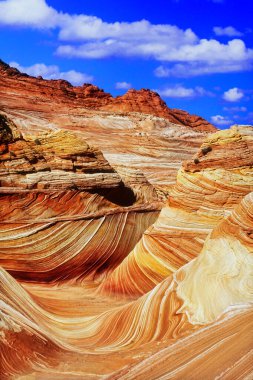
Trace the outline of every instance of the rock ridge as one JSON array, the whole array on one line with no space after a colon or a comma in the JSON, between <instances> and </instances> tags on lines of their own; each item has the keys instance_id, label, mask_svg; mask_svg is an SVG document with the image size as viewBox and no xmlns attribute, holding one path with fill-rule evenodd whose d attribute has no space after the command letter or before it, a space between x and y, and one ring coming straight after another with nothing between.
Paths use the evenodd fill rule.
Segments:
<instances>
[{"instance_id":1,"label":"rock ridge","mask_svg":"<svg viewBox=\"0 0 253 380\"><path fill-rule=\"evenodd\" d=\"M137 90L133 89L128 90L124 95L115 97L94 85L86 83L82 86L73 87L68 81L60 79L58 80L46 80L41 77L32 77L26 74L22 73L17 69L12 67L0 60L0 76L2 84L0 91L4 100L6 89L19 96L21 95L30 102L34 102L34 94L39 99L43 98L43 102L49 101L58 103L70 104L77 107L81 106L89 109L109 111L120 113L127 113L136 112L164 118L173 123L180 125L187 126L197 131L210 132L216 131L215 127L203 118L199 116L192 115L185 111L169 108L157 92L146 89ZM31 92L33 96L31 100Z\"/></svg>"}]
</instances>

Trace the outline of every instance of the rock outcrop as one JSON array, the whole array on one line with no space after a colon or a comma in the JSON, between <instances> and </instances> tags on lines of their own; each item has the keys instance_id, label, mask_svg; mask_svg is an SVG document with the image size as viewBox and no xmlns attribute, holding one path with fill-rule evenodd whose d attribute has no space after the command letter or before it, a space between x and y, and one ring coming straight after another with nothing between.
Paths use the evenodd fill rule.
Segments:
<instances>
[{"instance_id":1,"label":"rock outcrop","mask_svg":"<svg viewBox=\"0 0 253 380\"><path fill-rule=\"evenodd\" d=\"M198 149L207 133L212 132L216 129L200 117L191 115L183 111L170 109L157 93L147 90L129 90L125 95L114 98L109 94L95 86L87 84L79 87L74 87L69 83L63 80L45 80L28 76L0 61L0 110L4 111L15 123L23 134L36 137L38 133L65 129L76 132L90 144L98 147L112 166L118 170L129 171L131 168L132 176L141 173L158 189L166 193L175 181L176 174L183 160L189 159Z\"/></svg>"},{"instance_id":2,"label":"rock outcrop","mask_svg":"<svg viewBox=\"0 0 253 380\"><path fill-rule=\"evenodd\" d=\"M104 158L102 154L99 150L92 148L83 140L79 138L74 134L66 131L60 131L52 133L46 133L34 139L23 138L22 134L18 132L14 124L5 116L0 114L1 153L0 156L0 183L1 193L5 190L9 192L13 189L28 189L38 190L47 189L51 190L70 189L75 189L86 190L118 187L122 182L120 177Z\"/></svg>"},{"instance_id":3,"label":"rock outcrop","mask_svg":"<svg viewBox=\"0 0 253 380\"><path fill-rule=\"evenodd\" d=\"M193 129L198 131L209 132L215 132L215 127L209 123L204 119L200 117L195 115L191 115L185 111L175 109L171 109L167 107L166 103L161 99L158 93L147 89L142 89L138 91L131 88L125 95L116 97L109 103L102 107L102 109L113 111L132 112L136 112L140 113L149 114L166 119L175 124L187 126Z\"/></svg>"},{"instance_id":4,"label":"rock outcrop","mask_svg":"<svg viewBox=\"0 0 253 380\"><path fill-rule=\"evenodd\" d=\"M197 154L189 161L184 162L178 174L176 185L172 188L166 205L162 210L155 224L148 229L134 249L120 265L106 280L101 287L101 291L110 294L119 294L134 297L144 294L150 290L164 279L192 260L199 254L208 235L223 218L228 216L241 199L253 190L253 127L233 127L229 130L221 131L210 136L204 143Z\"/></svg>"},{"instance_id":5,"label":"rock outcrop","mask_svg":"<svg viewBox=\"0 0 253 380\"><path fill-rule=\"evenodd\" d=\"M145 89L137 91L132 89L128 91L125 95L114 98L108 93L91 84L85 84L79 87L74 87L68 82L64 80L44 80L40 77L38 78L30 77L26 74L20 73L17 69L12 68L0 60L0 75L1 79L0 96L8 97L7 89L13 90L16 97L16 104L22 105L17 97L21 93L23 98L23 103L31 101L37 95L44 102L50 101L50 103L63 104L97 110L108 110L121 113L137 112L157 116L168 120L173 123L190 127L198 131L213 132L217 129L205 120L199 116L191 115L184 111L170 109L160 97L158 93Z\"/></svg>"},{"instance_id":6,"label":"rock outcrop","mask_svg":"<svg viewBox=\"0 0 253 380\"><path fill-rule=\"evenodd\" d=\"M175 277L177 284L177 293L184 303L180 310L186 312L191 323L196 324L206 324L214 321L226 310L235 305L242 305L252 302L253 245L253 191L243 198L241 202L236 206L231 214L217 225L206 240L203 249L199 256L177 272Z\"/></svg>"},{"instance_id":7,"label":"rock outcrop","mask_svg":"<svg viewBox=\"0 0 253 380\"><path fill-rule=\"evenodd\" d=\"M129 179L125 174L123 179L109 164L98 149L89 146L83 139L68 131L45 132L34 138L23 137L16 126L4 115L0 115L1 152L0 157L0 224L2 228L0 234L0 264L17 277L28 280L53 281L61 279L94 276L114 267L128 254L140 238L142 233L154 220L161 205L154 189L143 176ZM137 227L134 231L130 228L134 223ZM45 263L44 254L47 250L48 255ZM132 189L128 184L129 180L133 185ZM36 246L29 243L36 240Z\"/></svg>"}]
</instances>

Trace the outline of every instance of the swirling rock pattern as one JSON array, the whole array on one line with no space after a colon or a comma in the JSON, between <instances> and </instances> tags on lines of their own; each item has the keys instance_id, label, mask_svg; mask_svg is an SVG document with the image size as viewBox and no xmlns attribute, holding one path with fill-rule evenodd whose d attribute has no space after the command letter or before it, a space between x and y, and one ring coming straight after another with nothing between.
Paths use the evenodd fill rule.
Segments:
<instances>
[{"instance_id":1,"label":"swirling rock pattern","mask_svg":"<svg viewBox=\"0 0 253 380\"><path fill-rule=\"evenodd\" d=\"M178 284L178 288L177 293L184 303L181 309L187 312L189 319L192 323L199 323L204 324L214 321L225 310L231 306L251 302L253 295L253 283L252 279L253 269L253 242L252 238L253 226L253 193L249 193L234 210L231 215L221 222L211 233L204 245L203 250L197 259L191 262L177 272L175 277ZM203 289L204 297L200 296Z\"/></svg>"},{"instance_id":2,"label":"swirling rock pattern","mask_svg":"<svg viewBox=\"0 0 253 380\"><path fill-rule=\"evenodd\" d=\"M161 213L156 223L145 232L141 240L122 263L106 280L101 287L101 291L111 295L116 293L133 297L146 293L165 278L198 255L202 248L207 236L222 218L229 215L234 206L248 193L253 190L253 131L252 127L234 127L229 130L219 132L213 135L205 141L200 150L191 161L186 161L178 174L176 185L171 189L169 198L166 207L162 209Z\"/></svg>"},{"instance_id":3,"label":"swirling rock pattern","mask_svg":"<svg viewBox=\"0 0 253 380\"><path fill-rule=\"evenodd\" d=\"M253 262L253 127L242 126L208 135L212 128L201 119L190 116L182 111L170 110L155 93L146 90L132 91L117 99L91 85L75 88L65 81L46 81L24 75L0 62L0 266L0 333L1 379L7 380L136 379L250 379L252 375L252 344L253 286L252 282ZM169 197L159 216L159 212L164 203L160 200L169 190ZM180 167L175 184L175 172Z\"/></svg>"},{"instance_id":4,"label":"swirling rock pattern","mask_svg":"<svg viewBox=\"0 0 253 380\"><path fill-rule=\"evenodd\" d=\"M21 371L25 373L28 360L32 361L30 371L48 378L45 369L44 357L40 358L33 353L44 352L39 343L40 338L46 340L46 348L51 349L51 355L47 365L53 367L49 376L66 378L75 374L78 366L78 374L89 379L90 371L99 378L107 373L109 379L123 378L128 379L183 378L199 373L204 374L209 378L220 377L230 378L241 371L244 379L251 375L252 341L247 330L252 327L253 298L252 293L253 241L252 237L253 217L253 192L245 197L228 218L219 223L207 240L199 256L159 284L147 294L132 302L128 302L122 305L109 305L100 313L96 314L98 298L93 299L93 309L89 312L82 307L73 314L60 299L56 297L57 291L48 289L40 290L29 287L30 294L26 291L4 270L0 270L2 334L2 344L1 349L5 357L4 366L4 375L17 373L13 363L18 363L15 351L10 349L14 338L17 342L29 332L34 338L30 347L33 357L26 348ZM46 293L48 302L56 303L57 314L49 311L50 305L38 306ZM118 350L122 358L112 366L107 363L118 358ZM86 295L91 297L93 290L85 289ZM61 361L68 358L68 366L62 366ZM230 353L227 355L220 355L220 348ZM215 360L210 367L205 365L207 361ZM121 369L127 362L129 367ZM95 369L91 362L96 363ZM174 354L176 360L172 360Z\"/></svg>"},{"instance_id":5,"label":"swirling rock pattern","mask_svg":"<svg viewBox=\"0 0 253 380\"><path fill-rule=\"evenodd\" d=\"M110 166L99 150L92 148L82 139L67 131L59 131L40 135L35 139L23 138L13 123L4 116L0 116L3 146L0 158L0 179L1 183L0 212L1 221L0 242L0 264L18 278L28 280L54 281L72 278L86 277L90 275L96 276L117 266L131 250L140 238L143 232L154 220L160 205L153 187L143 178L136 177L131 179L135 186L134 190L126 186L119 174ZM144 186L146 191L144 196L140 193ZM137 225L133 231L132 225ZM125 176L125 183L129 179Z\"/></svg>"}]
</instances>

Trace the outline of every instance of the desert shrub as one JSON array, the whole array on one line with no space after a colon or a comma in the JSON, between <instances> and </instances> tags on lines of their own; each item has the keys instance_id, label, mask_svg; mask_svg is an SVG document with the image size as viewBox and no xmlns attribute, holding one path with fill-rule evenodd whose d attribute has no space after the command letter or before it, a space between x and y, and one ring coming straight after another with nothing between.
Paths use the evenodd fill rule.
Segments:
<instances>
[{"instance_id":1,"label":"desert shrub","mask_svg":"<svg viewBox=\"0 0 253 380\"><path fill-rule=\"evenodd\" d=\"M39 139L37 137L34 141L36 145L41 145L41 143Z\"/></svg>"},{"instance_id":2,"label":"desert shrub","mask_svg":"<svg viewBox=\"0 0 253 380\"><path fill-rule=\"evenodd\" d=\"M201 150L203 154L204 155L205 155L209 152L213 150L212 149L211 146L205 146L207 147L203 147Z\"/></svg>"}]
</instances>

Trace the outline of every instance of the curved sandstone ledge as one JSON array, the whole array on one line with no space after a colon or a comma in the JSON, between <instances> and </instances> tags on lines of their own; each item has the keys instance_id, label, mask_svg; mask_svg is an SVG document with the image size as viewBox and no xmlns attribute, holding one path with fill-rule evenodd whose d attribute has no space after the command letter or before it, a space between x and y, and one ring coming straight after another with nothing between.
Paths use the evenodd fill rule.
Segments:
<instances>
[{"instance_id":1,"label":"curved sandstone ledge","mask_svg":"<svg viewBox=\"0 0 253 380\"><path fill-rule=\"evenodd\" d=\"M155 211L159 212L163 205L163 202L154 202L135 204L131 206L127 206L121 207L115 203L107 202L104 197L99 197L96 193L93 195L87 192L63 192L57 193L34 191L31 196L26 197L14 196L5 197L0 200L0 210L1 224L7 224L26 223L30 224L47 223L53 223L61 221L74 221L100 218L106 216L118 214L122 214L131 212L142 213L147 213ZM30 194L31 191L23 191Z\"/></svg>"},{"instance_id":2,"label":"curved sandstone ledge","mask_svg":"<svg viewBox=\"0 0 253 380\"><path fill-rule=\"evenodd\" d=\"M176 185L172 188L166 205L162 210L156 222L145 233L134 249L118 267L108 277L100 287L100 291L104 294L120 297L124 296L134 298L146 293L152 289L164 279L198 256L202 249L208 235L224 218L229 216L235 207L248 193L253 191L253 127L233 127L229 130L222 131L210 136L200 149L197 156L201 157L201 165L198 171L189 170L189 165L194 165L194 159L183 164L178 174ZM211 150L202 154L206 146L212 146ZM212 157L216 158L213 164Z\"/></svg>"},{"instance_id":3,"label":"curved sandstone ledge","mask_svg":"<svg viewBox=\"0 0 253 380\"><path fill-rule=\"evenodd\" d=\"M182 165L186 172L192 172L201 171L205 169L220 169L226 170L251 166L253 165L253 158L252 154L253 148L253 128L250 126L240 126L234 125L228 130L224 131L220 131L209 136L201 147L198 153L194 156L192 160L187 161Z\"/></svg>"},{"instance_id":4,"label":"curved sandstone ledge","mask_svg":"<svg viewBox=\"0 0 253 380\"><path fill-rule=\"evenodd\" d=\"M253 313L253 308L245 306L232 309L225 316L214 323L201 329L196 332L165 347L156 353L150 355L144 359L139 359L137 363L130 365L119 371L105 377L106 380L135 380L174 379L178 380L185 379L198 379L200 376L207 379L221 378L225 380L237 379L241 378L246 379L251 377L252 373L252 346L249 334L248 332L252 329Z\"/></svg>"},{"instance_id":5,"label":"curved sandstone ledge","mask_svg":"<svg viewBox=\"0 0 253 380\"><path fill-rule=\"evenodd\" d=\"M63 281L75 278L97 277L116 267L134 247L147 227L154 222L162 205L153 187L144 176L132 171L122 172L123 178L112 168L99 150L89 146L84 139L69 131L46 132L35 137L23 136L14 123L5 116L0 114L0 130L2 146L0 157L0 265L8 270L17 278L27 281L52 282Z\"/></svg>"},{"instance_id":6,"label":"curved sandstone ledge","mask_svg":"<svg viewBox=\"0 0 253 380\"><path fill-rule=\"evenodd\" d=\"M251 279L253 264L252 230L253 226L253 193L249 193L239 204L229 218L222 221L208 238L199 256L160 283L151 291L135 300L100 312L96 312L97 293L93 299L94 312L88 315L84 307L72 313L71 308L66 314L66 306L58 297L52 301L58 305L58 313L53 313L47 310L50 306L44 302L44 307L40 306L40 298L43 299L43 294L30 287L28 292L4 270L0 270L0 282L3 326L1 350L9 353L4 364L4 374L31 372L43 373L45 366L51 367L52 378L63 371L62 362L67 360L68 372L85 376L88 372L98 376L107 375L108 379L126 378L124 379L145 378L147 370L146 359L151 360L153 370L146 378L154 379L153 375L179 378L184 375L186 369L191 369L196 373L196 361L200 365L201 373L209 374L208 368L201 359L217 357L219 365L213 364L212 369L218 375L225 373L232 375L240 370L247 374L253 373L248 366L249 362L248 358L252 347L248 332L252 324L252 296ZM28 333L33 336L32 351L23 346L22 357L22 365L17 359L15 350L11 349L13 338L17 341ZM221 361L219 346L230 352ZM43 355L42 368L37 356L32 355L34 351ZM109 364L113 357L116 361L113 369ZM48 359L48 351L43 348L47 346L52 354ZM50 300L50 290L44 289L46 293ZM173 353L177 352L176 359L172 361ZM44 346L39 343L40 339L44 340ZM67 303L72 302L70 297Z\"/></svg>"},{"instance_id":7,"label":"curved sandstone ledge","mask_svg":"<svg viewBox=\"0 0 253 380\"><path fill-rule=\"evenodd\" d=\"M177 295L184 301L181 311L186 312L191 323L196 324L204 324L215 321L225 310L234 305L253 303L253 288L252 284L253 260L253 191L246 196L242 200L234 209L232 213L214 228L210 235L206 240L200 255L175 273L174 278L177 283Z\"/></svg>"}]
</instances>

